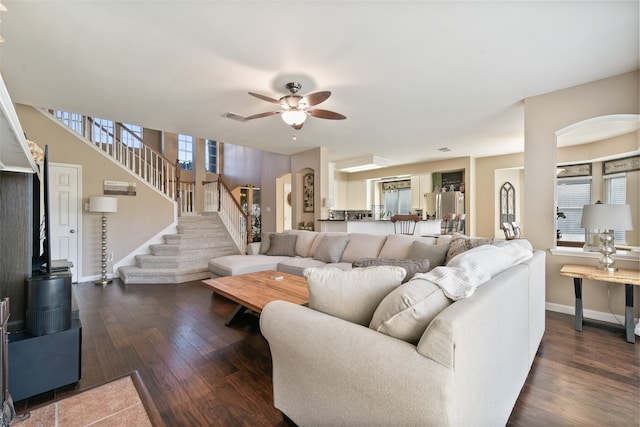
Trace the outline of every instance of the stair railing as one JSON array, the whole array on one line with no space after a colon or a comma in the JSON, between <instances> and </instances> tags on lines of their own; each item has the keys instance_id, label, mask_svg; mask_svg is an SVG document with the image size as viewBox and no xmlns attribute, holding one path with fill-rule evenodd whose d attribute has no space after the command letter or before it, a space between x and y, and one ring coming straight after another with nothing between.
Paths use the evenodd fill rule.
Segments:
<instances>
[{"instance_id":1,"label":"stair railing","mask_svg":"<svg viewBox=\"0 0 640 427\"><path fill-rule=\"evenodd\" d=\"M180 212L184 214L185 213L195 213L195 181L182 181L178 180L179 190L178 189L179 196Z\"/></svg>"},{"instance_id":2,"label":"stair railing","mask_svg":"<svg viewBox=\"0 0 640 427\"><path fill-rule=\"evenodd\" d=\"M220 217L227 228L233 240L241 253L245 254L249 235L247 228L249 223L248 216L244 211L238 202L233 196L231 191L220 175L218 180L208 181L203 181L205 202L205 211L214 211L218 212Z\"/></svg>"},{"instance_id":3,"label":"stair railing","mask_svg":"<svg viewBox=\"0 0 640 427\"><path fill-rule=\"evenodd\" d=\"M139 143L139 147L132 147L122 142L112 131L88 116L84 116L84 134L80 134L87 142L95 145L107 155L154 188L167 196L170 200L176 200L178 195L178 187L176 173L176 165L161 154L149 146L126 126L120 124L123 130L133 137ZM92 135L94 128L107 135L106 141L93 141ZM55 117L55 110L46 110ZM57 120L66 126L62 120Z\"/></svg>"}]
</instances>

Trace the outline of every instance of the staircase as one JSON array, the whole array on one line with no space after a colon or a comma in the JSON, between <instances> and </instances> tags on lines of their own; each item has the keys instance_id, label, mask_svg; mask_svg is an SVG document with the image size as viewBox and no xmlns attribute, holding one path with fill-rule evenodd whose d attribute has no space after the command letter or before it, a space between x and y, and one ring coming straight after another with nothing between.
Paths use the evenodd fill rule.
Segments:
<instances>
[{"instance_id":1,"label":"staircase","mask_svg":"<svg viewBox=\"0 0 640 427\"><path fill-rule=\"evenodd\" d=\"M201 215L180 217L177 228L178 234L165 235L163 244L150 245L150 255L136 255L136 264L132 266L123 266L118 269L121 280L126 284L163 283L180 283L209 278L208 261L213 258L226 255L240 254L217 212L208 212Z\"/></svg>"}]
</instances>

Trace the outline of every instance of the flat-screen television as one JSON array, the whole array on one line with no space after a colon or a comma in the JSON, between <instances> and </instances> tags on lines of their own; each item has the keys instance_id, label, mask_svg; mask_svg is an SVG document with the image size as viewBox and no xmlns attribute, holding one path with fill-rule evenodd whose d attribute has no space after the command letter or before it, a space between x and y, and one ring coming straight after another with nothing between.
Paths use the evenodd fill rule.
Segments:
<instances>
[{"instance_id":1,"label":"flat-screen television","mask_svg":"<svg viewBox=\"0 0 640 427\"><path fill-rule=\"evenodd\" d=\"M45 146L44 153L44 160L40 174L33 174L33 208L32 227L33 231L32 252L32 276L52 275L52 266L51 253L50 222L49 165L48 146Z\"/></svg>"}]
</instances>

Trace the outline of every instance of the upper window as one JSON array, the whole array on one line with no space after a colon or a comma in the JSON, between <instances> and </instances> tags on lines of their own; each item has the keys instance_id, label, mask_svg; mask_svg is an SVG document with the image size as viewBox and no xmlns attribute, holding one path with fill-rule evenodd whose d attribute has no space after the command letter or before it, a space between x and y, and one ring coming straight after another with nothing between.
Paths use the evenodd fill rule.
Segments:
<instances>
[{"instance_id":1,"label":"upper window","mask_svg":"<svg viewBox=\"0 0 640 427\"><path fill-rule=\"evenodd\" d=\"M178 159L180 166L182 170L193 170L194 138L188 135L178 134Z\"/></svg>"},{"instance_id":2,"label":"upper window","mask_svg":"<svg viewBox=\"0 0 640 427\"><path fill-rule=\"evenodd\" d=\"M562 235L562 240L584 242L585 231L580 226L583 206L586 204L591 204L591 177L581 177L579 178L557 178L557 205L558 211L564 213L565 217L557 219L557 228Z\"/></svg>"},{"instance_id":3,"label":"upper window","mask_svg":"<svg viewBox=\"0 0 640 427\"><path fill-rule=\"evenodd\" d=\"M205 156L205 171L211 173L217 173L218 169L218 163L217 165L218 156L218 152L217 141L213 140L205 140L205 147L206 151Z\"/></svg>"},{"instance_id":4,"label":"upper window","mask_svg":"<svg viewBox=\"0 0 640 427\"><path fill-rule=\"evenodd\" d=\"M98 118L93 118L93 122L91 134L91 142L105 143L112 144L114 136L114 122L110 120Z\"/></svg>"},{"instance_id":5,"label":"upper window","mask_svg":"<svg viewBox=\"0 0 640 427\"><path fill-rule=\"evenodd\" d=\"M141 148L141 140L143 140L143 130L142 126L124 123L122 123L120 129L120 141L125 145L131 148Z\"/></svg>"},{"instance_id":6,"label":"upper window","mask_svg":"<svg viewBox=\"0 0 640 427\"><path fill-rule=\"evenodd\" d=\"M605 176L604 180L605 192L605 203L610 204L626 204L626 174L622 173L613 175ZM615 242L622 243L626 243L626 230L614 230L614 236Z\"/></svg>"},{"instance_id":7,"label":"upper window","mask_svg":"<svg viewBox=\"0 0 640 427\"><path fill-rule=\"evenodd\" d=\"M73 113L57 110L56 109L55 114L56 118L74 131L80 135L84 135L83 128L83 116L77 113Z\"/></svg>"}]
</instances>

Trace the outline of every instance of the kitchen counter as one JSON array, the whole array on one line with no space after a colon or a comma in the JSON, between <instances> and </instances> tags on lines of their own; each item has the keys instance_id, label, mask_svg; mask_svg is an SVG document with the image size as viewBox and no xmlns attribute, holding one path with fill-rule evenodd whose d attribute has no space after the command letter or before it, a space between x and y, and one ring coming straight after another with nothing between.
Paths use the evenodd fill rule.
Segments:
<instances>
[{"instance_id":1,"label":"kitchen counter","mask_svg":"<svg viewBox=\"0 0 640 427\"><path fill-rule=\"evenodd\" d=\"M318 220L319 226L319 231L326 232L368 233L375 234L394 234L394 224L389 220L336 220L323 219ZM429 235L440 234L441 230L441 220L424 220L416 223L415 235Z\"/></svg>"}]
</instances>

